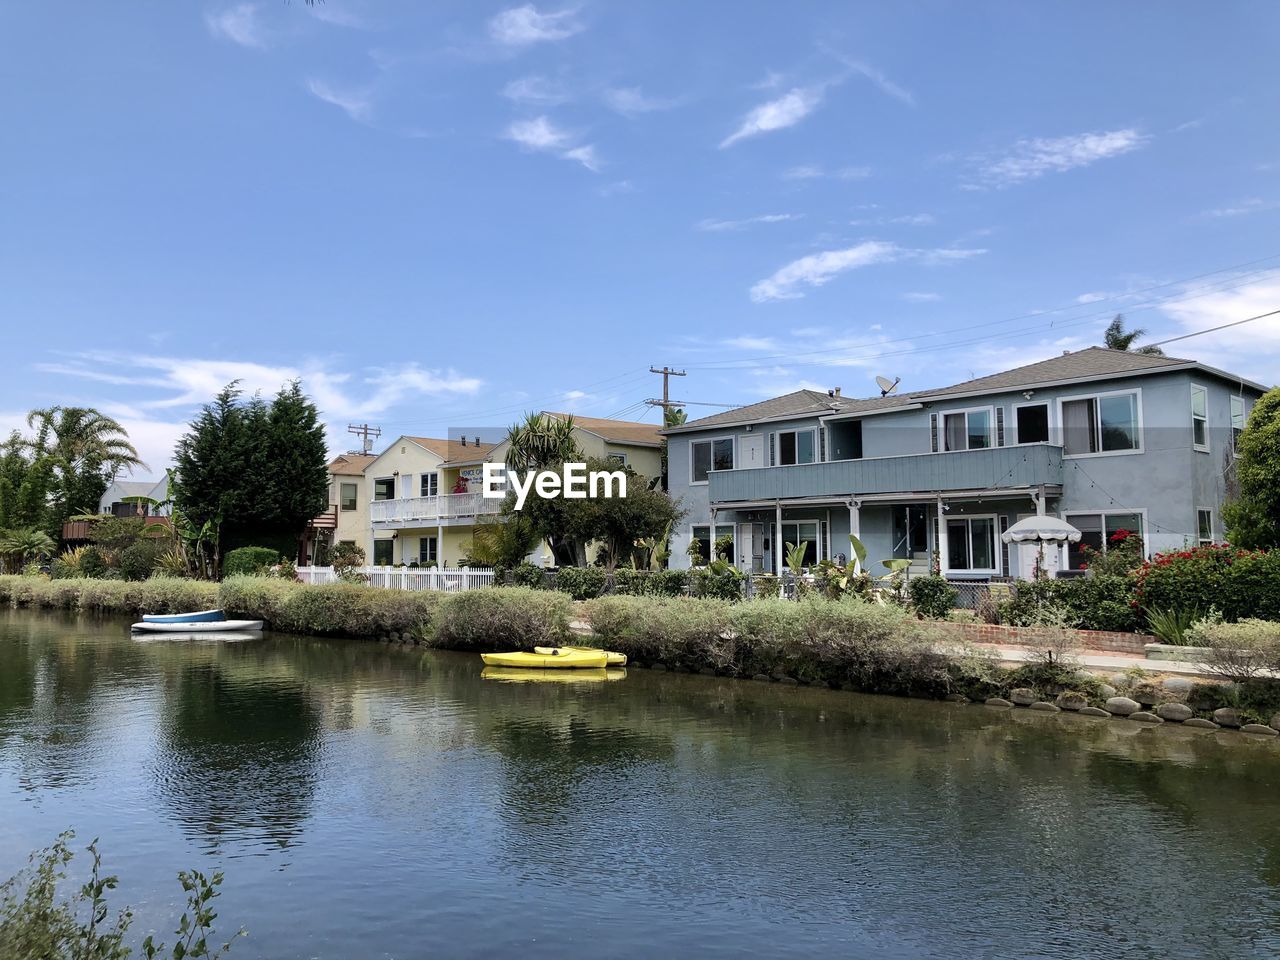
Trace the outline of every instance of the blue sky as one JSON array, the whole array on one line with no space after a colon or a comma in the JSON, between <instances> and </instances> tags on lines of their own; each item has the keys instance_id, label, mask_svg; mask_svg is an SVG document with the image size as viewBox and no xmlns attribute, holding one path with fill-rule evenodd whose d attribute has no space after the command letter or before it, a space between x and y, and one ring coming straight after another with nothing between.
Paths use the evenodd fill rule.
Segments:
<instances>
[{"instance_id":1,"label":"blue sky","mask_svg":"<svg viewBox=\"0 0 1280 960\"><path fill-rule=\"evenodd\" d=\"M686 368L674 396L703 403L747 403L804 385L869 395L875 375L901 376L904 390L947 383L1094 343L1115 311L1162 338L1280 307L1280 75L1273 49L1280 7L1265 4L659 3L513 4L272 0L78 5L77 11L14 0L1 4L0 299L6 375L0 382L0 427L53 402L96 404L124 421L156 471L195 409L231 378L267 392L297 374L324 409L335 450L347 447L346 422L369 420L390 434L444 435L451 426L503 425L530 407L658 417L638 404L661 391L649 364ZM1276 380L1280 323L1263 321L1168 348L1268 382Z\"/></svg>"}]
</instances>

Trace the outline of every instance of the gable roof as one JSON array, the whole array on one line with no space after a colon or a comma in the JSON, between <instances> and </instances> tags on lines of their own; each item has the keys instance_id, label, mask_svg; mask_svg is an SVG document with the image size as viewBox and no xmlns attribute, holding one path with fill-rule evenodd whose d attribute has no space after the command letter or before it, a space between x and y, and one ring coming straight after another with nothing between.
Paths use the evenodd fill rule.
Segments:
<instances>
[{"instance_id":1,"label":"gable roof","mask_svg":"<svg viewBox=\"0 0 1280 960\"><path fill-rule=\"evenodd\" d=\"M482 443L478 445L458 439L444 439L406 436L405 438L435 454L446 464L457 463L470 463L485 459L501 443Z\"/></svg>"},{"instance_id":2,"label":"gable roof","mask_svg":"<svg viewBox=\"0 0 1280 960\"><path fill-rule=\"evenodd\" d=\"M346 453L337 456L328 464L328 472L332 475L362 475L366 467L376 459L376 455L368 454Z\"/></svg>"},{"instance_id":3,"label":"gable roof","mask_svg":"<svg viewBox=\"0 0 1280 960\"><path fill-rule=\"evenodd\" d=\"M116 480L104 491L104 495L116 491L120 497L141 496L148 496L157 486L160 481L134 481Z\"/></svg>"},{"instance_id":4,"label":"gable roof","mask_svg":"<svg viewBox=\"0 0 1280 960\"><path fill-rule=\"evenodd\" d=\"M1192 370L1263 392L1268 390L1265 386L1192 360L1108 349L1103 347L1090 347L1019 367L940 388L862 399L834 396L811 390L803 390L690 422L662 432L670 433L747 423L816 415L873 413L922 403L935 398L1006 392L1056 384Z\"/></svg>"},{"instance_id":5,"label":"gable roof","mask_svg":"<svg viewBox=\"0 0 1280 960\"><path fill-rule=\"evenodd\" d=\"M662 444L661 425L632 421L587 417L575 414L548 411L544 411L544 415L561 420L572 419L574 425L609 442L658 447Z\"/></svg>"}]
</instances>

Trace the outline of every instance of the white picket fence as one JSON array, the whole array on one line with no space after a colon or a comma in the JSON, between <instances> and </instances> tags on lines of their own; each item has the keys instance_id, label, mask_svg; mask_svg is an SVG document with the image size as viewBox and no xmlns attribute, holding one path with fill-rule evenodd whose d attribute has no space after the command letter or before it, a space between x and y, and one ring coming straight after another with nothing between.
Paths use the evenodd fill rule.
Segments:
<instances>
[{"instance_id":1,"label":"white picket fence","mask_svg":"<svg viewBox=\"0 0 1280 960\"><path fill-rule=\"evenodd\" d=\"M495 577L493 569L479 568L441 569L436 567L415 569L383 566L367 566L355 569L366 578L369 585L380 588L413 591L429 591L460 592L493 585ZM313 567L297 567L298 578L303 582L310 584L323 584L336 582L338 578L333 567Z\"/></svg>"}]
</instances>

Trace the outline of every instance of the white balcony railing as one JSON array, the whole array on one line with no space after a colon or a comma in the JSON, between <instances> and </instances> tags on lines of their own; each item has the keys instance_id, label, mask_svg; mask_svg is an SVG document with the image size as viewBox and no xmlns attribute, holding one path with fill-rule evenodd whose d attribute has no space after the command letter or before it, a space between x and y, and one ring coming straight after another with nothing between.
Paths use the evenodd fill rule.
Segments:
<instances>
[{"instance_id":1,"label":"white balcony railing","mask_svg":"<svg viewBox=\"0 0 1280 960\"><path fill-rule=\"evenodd\" d=\"M402 524L414 521L434 521L493 516L501 511L502 499L488 498L477 492L422 497L400 498L371 501L370 506L370 519L373 524Z\"/></svg>"},{"instance_id":2,"label":"white balcony railing","mask_svg":"<svg viewBox=\"0 0 1280 960\"><path fill-rule=\"evenodd\" d=\"M486 568L467 568L453 569L425 568L417 569L380 566L367 566L356 569L372 587L410 591L427 591L460 592L494 585L494 570ZM336 583L337 577L333 567L297 567L298 578L304 583L313 584Z\"/></svg>"}]
</instances>

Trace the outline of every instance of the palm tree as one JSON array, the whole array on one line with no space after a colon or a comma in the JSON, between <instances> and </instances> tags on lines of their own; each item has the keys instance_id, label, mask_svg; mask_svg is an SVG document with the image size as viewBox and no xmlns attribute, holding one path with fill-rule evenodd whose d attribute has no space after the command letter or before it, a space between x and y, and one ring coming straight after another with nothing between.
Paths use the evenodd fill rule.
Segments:
<instances>
[{"instance_id":1,"label":"palm tree","mask_svg":"<svg viewBox=\"0 0 1280 960\"><path fill-rule=\"evenodd\" d=\"M49 408L33 410L27 417L28 426L38 431L37 455L50 455L64 474L76 474L88 465L105 467L113 479L123 468L146 467L121 424L93 408L53 406Z\"/></svg>"},{"instance_id":2,"label":"palm tree","mask_svg":"<svg viewBox=\"0 0 1280 960\"><path fill-rule=\"evenodd\" d=\"M1122 314L1117 314L1106 329L1104 336L1104 346L1109 349L1147 355L1163 355L1161 348L1156 346L1133 347L1134 342L1145 335L1146 331L1141 328L1126 331L1124 318Z\"/></svg>"},{"instance_id":3,"label":"palm tree","mask_svg":"<svg viewBox=\"0 0 1280 960\"><path fill-rule=\"evenodd\" d=\"M559 467L562 463L582 460L583 456L574 436L575 425L572 417L560 418L538 413L529 413L523 422L510 427L507 436L508 450L506 458L507 466L515 470L539 470Z\"/></svg>"},{"instance_id":4,"label":"palm tree","mask_svg":"<svg viewBox=\"0 0 1280 960\"><path fill-rule=\"evenodd\" d=\"M36 527L24 527L0 533L0 554L9 559L15 560L19 567L26 562L51 555L56 550L56 544L48 534Z\"/></svg>"}]
</instances>

